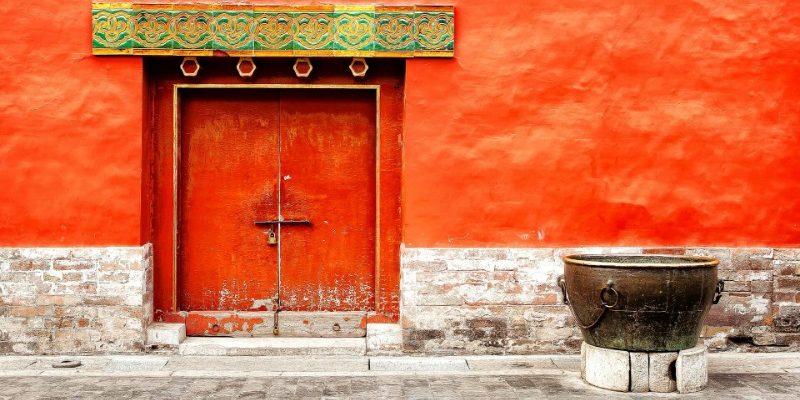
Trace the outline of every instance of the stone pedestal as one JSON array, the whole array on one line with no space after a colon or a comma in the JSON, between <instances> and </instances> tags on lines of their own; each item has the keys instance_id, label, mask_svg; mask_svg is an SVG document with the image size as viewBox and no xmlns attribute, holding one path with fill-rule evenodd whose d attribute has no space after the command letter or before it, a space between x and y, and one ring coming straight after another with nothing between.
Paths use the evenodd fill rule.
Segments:
<instances>
[{"instance_id":1,"label":"stone pedestal","mask_svg":"<svg viewBox=\"0 0 800 400\"><path fill-rule=\"evenodd\" d=\"M688 393L700 391L706 386L708 380L706 354L706 347L702 345L677 352L654 352L650 353L634 352L602 348L583 343L581 349L581 375L584 380L592 385L607 389L624 392L653 392L666 393L676 391L680 393Z\"/></svg>"}]
</instances>

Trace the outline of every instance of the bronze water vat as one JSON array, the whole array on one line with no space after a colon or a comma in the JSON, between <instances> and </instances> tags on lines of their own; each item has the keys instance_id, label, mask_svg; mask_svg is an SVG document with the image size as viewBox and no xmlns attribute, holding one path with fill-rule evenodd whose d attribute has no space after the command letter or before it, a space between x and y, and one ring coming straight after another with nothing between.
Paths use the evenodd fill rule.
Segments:
<instances>
[{"instance_id":1,"label":"bronze water vat","mask_svg":"<svg viewBox=\"0 0 800 400\"><path fill-rule=\"evenodd\" d=\"M724 284L717 280L717 266L719 262L716 258L700 256L632 254L600 255L594 253L562 256L565 267L564 275L559 281L565 303L569 305L586 343L600 347L630 351L651 352L677 351L695 346L703 327L704 318L712 303L718 303Z\"/></svg>"}]
</instances>

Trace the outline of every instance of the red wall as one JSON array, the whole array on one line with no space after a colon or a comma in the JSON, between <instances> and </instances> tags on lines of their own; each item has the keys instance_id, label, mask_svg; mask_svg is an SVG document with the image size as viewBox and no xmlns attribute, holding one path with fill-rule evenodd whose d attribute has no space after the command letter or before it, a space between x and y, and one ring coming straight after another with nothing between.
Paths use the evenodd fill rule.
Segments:
<instances>
[{"instance_id":1,"label":"red wall","mask_svg":"<svg viewBox=\"0 0 800 400\"><path fill-rule=\"evenodd\" d=\"M142 151L142 62L136 58L99 58L91 55L91 8L89 1L40 0L36 2L3 1L0 10L3 20L3 33L0 37L0 173L0 246L99 245L135 244L140 242L140 207Z\"/></svg>"},{"instance_id":2,"label":"red wall","mask_svg":"<svg viewBox=\"0 0 800 400\"><path fill-rule=\"evenodd\" d=\"M501 1L456 1L456 60L412 60L407 65L404 158L404 211L405 244L412 246L704 245L800 245L800 1L738 1L509 0Z\"/></svg>"},{"instance_id":3,"label":"red wall","mask_svg":"<svg viewBox=\"0 0 800 400\"><path fill-rule=\"evenodd\" d=\"M504 1L466 0L449 2L456 5L456 59L413 59L407 63L403 184L404 242L411 246L687 245L800 245L800 3L790 0L758 1L508 0ZM32 6L23 2L3 2L2 13L19 17L6 19L0 61L0 245L80 245L141 243L142 63L138 58L90 56L90 3L43 0ZM383 4L443 3L434 1L379 1ZM261 1L265 4L316 3L283 1ZM337 1L369 4L375 1Z\"/></svg>"}]
</instances>

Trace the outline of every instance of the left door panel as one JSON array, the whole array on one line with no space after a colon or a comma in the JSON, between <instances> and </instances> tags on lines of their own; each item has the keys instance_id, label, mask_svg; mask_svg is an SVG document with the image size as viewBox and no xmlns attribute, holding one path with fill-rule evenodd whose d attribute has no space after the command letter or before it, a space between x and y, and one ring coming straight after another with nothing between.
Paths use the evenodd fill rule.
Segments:
<instances>
[{"instance_id":1,"label":"left door panel","mask_svg":"<svg viewBox=\"0 0 800 400\"><path fill-rule=\"evenodd\" d=\"M277 246L268 245L266 229L254 225L254 221L275 218L278 211L277 184L278 180L279 100L277 91L245 89L190 89L182 91L179 97L180 125L178 143L178 214L177 233L179 246L177 250L179 309L185 311L272 311L272 298L278 289Z\"/></svg>"}]
</instances>

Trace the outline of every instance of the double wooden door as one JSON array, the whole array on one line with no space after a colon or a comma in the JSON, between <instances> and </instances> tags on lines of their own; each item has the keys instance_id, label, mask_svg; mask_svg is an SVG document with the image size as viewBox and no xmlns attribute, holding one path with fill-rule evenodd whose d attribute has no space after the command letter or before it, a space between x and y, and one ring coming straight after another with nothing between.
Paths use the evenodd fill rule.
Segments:
<instances>
[{"instance_id":1,"label":"double wooden door","mask_svg":"<svg viewBox=\"0 0 800 400\"><path fill-rule=\"evenodd\" d=\"M187 334L194 335L252 336L267 335L328 336L363 336L364 314L374 309L376 248L376 102L374 90L324 89L205 88L184 90L180 96L178 141L177 250L179 308L187 313Z\"/></svg>"}]
</instances>

